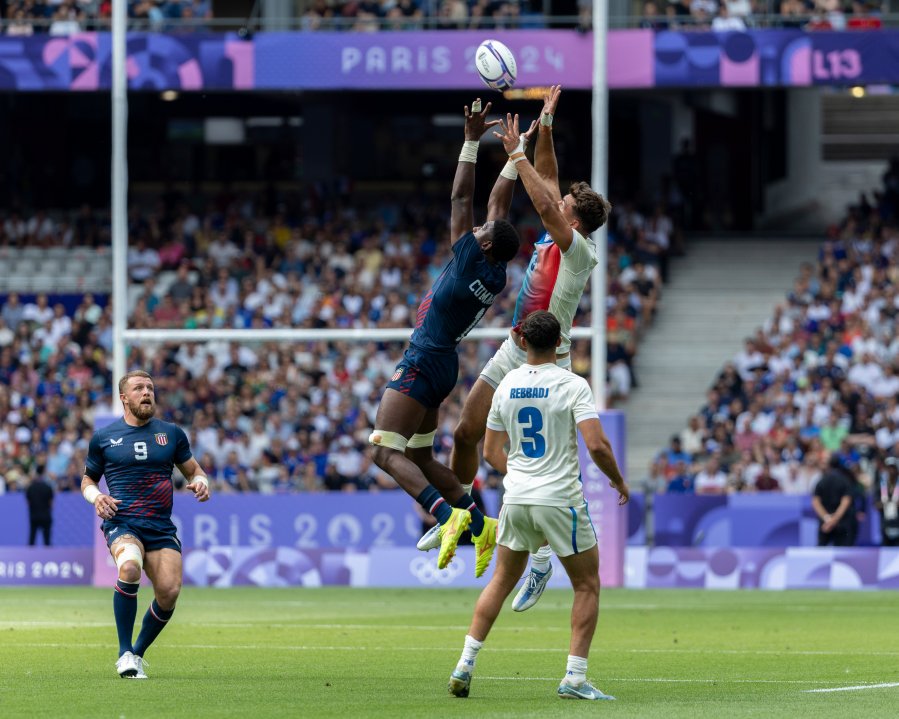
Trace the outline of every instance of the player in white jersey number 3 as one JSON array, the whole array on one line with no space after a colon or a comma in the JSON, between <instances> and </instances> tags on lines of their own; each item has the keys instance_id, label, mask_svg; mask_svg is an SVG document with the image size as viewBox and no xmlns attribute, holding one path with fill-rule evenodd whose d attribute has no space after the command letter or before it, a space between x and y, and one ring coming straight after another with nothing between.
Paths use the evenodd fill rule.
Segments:
<instances>
[{"instance_id":1,"label":"player in white jersey number 3","mask_svg":"<svg viewBox=\"0 0 899 719\"><path fill-rule=\"evenodd\" d=\"M529 554L547 542L567 572L574 591L571 619L571 638L565 675L557 691L559 698L596 700L613 699L586 681L587 659L597 622L600 585L597 540L583 494L577 448L577 435L580 431L592 459L610 480L611 486L619 493L619 506L628 502L629 490L621 474L598 417L590 387L584 379L556 365L555 351L562 338L559 322L550 312L539 310L528 315L521 327L521 335L527 354L527 363L509 372L496 389L488 416L484 450L485 459L503 476L504 493L497 534L497 560L494 574L478 599L460 660L449 681L450 694L467 698L478 653L500 611L527 564Z\"/></svg>"}]
</instances>

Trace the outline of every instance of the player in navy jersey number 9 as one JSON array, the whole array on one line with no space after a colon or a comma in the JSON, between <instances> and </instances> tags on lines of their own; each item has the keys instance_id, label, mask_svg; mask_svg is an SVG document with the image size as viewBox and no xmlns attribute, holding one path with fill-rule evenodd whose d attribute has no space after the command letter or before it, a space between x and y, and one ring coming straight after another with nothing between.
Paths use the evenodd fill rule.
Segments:
<instances>
[{"instance_id":1,"label":"player in navy jersey number 9","mask_svg":"<svg viewBox=\"0 0 899 719\"><path fill-rule=\"evenodd\" d=\"M440 525L438 567L444 568L453 557L459 538L470 524L476 551L476 577L484 573L495 548L496 519L484 517L451 471L434 459L432 451L441 402L454 390L458 379L458 343L477 325L506 284L506 264L518 254L520 243L517 232L504 217L511 202L512 187L503 182L504 195L501 199L492 191L485 224L474 226L473 199L478 142L485 131L499 122L486 120L491 104L482 109L480 99L465 109L465 141L459 157L451 195L451 232L453 256L420 304L409 346L383 394L370 440L375 464L392 476L400 486L436 518Z\"/></svg>"},{"instance_id":2,"label":"player in navy jersey number 9","mask_svg":"<svg viewBox=\"0 0 899 719\"><path fill-rule=\"evenodd\" d=\"M188 481L187 486L201 503L210 499L208 478L192 454L186 434L176 425L155 418L156 405L153 380L149 374L140 370L127 373L119 382L119 391L124 411L122 418L99 430L92 437L81 487L85 499L93 505L102 522L101 528L118 569L118 578L112 600L119 644L118 674L124 678L146 679L144 653L172 616L182 583L181 545L171 518L173 490L172 474L175 465ZM145 615L136 641L132 642L142 568L153 584L154 597ZM97 484L104 475L109 493L101 493Z\"/></svg>"}]
</instances>

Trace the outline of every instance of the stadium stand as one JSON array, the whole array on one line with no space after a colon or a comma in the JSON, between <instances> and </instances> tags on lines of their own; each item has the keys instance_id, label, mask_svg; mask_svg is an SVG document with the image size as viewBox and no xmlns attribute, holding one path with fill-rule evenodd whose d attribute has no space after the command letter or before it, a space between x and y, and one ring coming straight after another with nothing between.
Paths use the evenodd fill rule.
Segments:
<instances>
[{"instance_id":1,"label":"stadium stand","mask_svg":"<svg viewBox=\"0 0 899 719\"><path fill-rule=\"evenodd\" d=\"M547 27L574 27L588 31L592 22L592 1L578 1L575 14L565 15L542 2L523 2L519 0L379 0L301 0L291 17L277 18L277 28L291 27L308 31L335 30L352 32L393 31L429 29L523 29ZM877 0L849 2L837 0L785 0L775 3L762 0L651 0L632 3L630 15L611 17L613 27L639 27L656 30L741 31L754 28L800 28L810 31L845 30L877 30L883 27L886 4ZM26 0L4 3L3 34L20 37L46 33L58 37L86 31L105 30L110 26L111 4L109 0L67 0L58 3ZM250 19L229 8L235 17L225 17L215 12L212 0L129 0L128 21L131 30L181 33L211 31L233 31L243 26L251 32L266 29L265 21L250 11Z\"/></svg>"},{"instance_id":2,"label":"stadium stand","mask_svg":"<svg viewBox=\"0 0 899 719\"><path fill-rule=\"evenodd\" d=\"M390 207L376 206L367 214L329 205L319 213L260 215L249 197L236 197L224 208L202 201L205 212L194 213L182 205L169 211L131 209L129 217L129 321L131 328L326 328L409 327L421 293L449 257L444 218L408 214L389 221ZM365 449L380 395L402 352L403 342L372 343L149 344L133 348L127 364L152 371L168 418L190 429L194 447L220 491L378 490L394 484L370 463ZM44 472L59 491L77 489L94 415L112 404L110 276L108 221L83 208L72 216L36 213L2 219L0 343L0 453L15 458L0 491L13 491L29 475ZM608 274L610 398L624 396L633 384L630 366L641 333L651 322L661 295L663 266L675 225L657 210L649 219L628 202L611 223ZM445 461L463 400L499 341L463 342L459 386L446 405L436 443ZM508 327L530 245L511 266L510 287L483 321L485 326ZM529 244L537 239L538 219L526 205L515 220ZM590 377L590 345L580 340L574 345L574 371ZM574 325L591 323L589 295L583 301ZM91 238L98 246L66 245L77 237ZM38 228L45 225L48 231L38 240ZM498 482L484 472L481 481Z\"/></svg>"},{"instance_id":3,"label":"stadium stand","mask_svg":"<svg viewBox=\"0 0 899 719\"><path fill-rule=\"evenodd\" d=\"M822 243L816 264L805 264L785 300L720 372L698 412L689 419L688 426L671 437L671 445L657 455L650 470L649 486L656 491L719 493L769 491L807 495L813 488L834 453L853 474L860 492L870 491L888 459L899 451L899 341L895 331L899 302L899 236L894 219L898 208L894 162L872 204L864 196Z\"/></svg>"}]
</instances>

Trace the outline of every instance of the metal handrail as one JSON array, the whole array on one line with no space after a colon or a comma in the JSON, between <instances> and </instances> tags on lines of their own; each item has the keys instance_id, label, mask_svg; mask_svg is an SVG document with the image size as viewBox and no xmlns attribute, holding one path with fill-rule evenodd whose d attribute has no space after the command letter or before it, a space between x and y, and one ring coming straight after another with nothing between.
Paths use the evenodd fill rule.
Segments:
<instances>
[{"instance_id":1,"label":"metal handrail","mask_svg":"<svg viewBox=\"0 0 899 719\"><path fill-rule=\"evenodd\" d=\"M128 19L128 28L132 31L155 31L175 33L205 31L242 31L247 34L269 30L308 31L350 31L359 22L357 18L336 17L311 19L301 15L286 17L231 17L171 19L155 22L148 19ZM413 19L370 18L365 22L382 30L417 30L490 29L506 30L562 27L571 29L580 27L583 20L580 16L527 14L516 18L468 18L461 24L452 20L431 16ZM710 19L704 20L690 16L670 18L662 15L652 18L637 16L609 16L609 27L616 29L634 28L690 30L710 25ZM826 14L810 14L787 16L772 13L751 15L746 21L747 29L780 29L798 24L803 25L813 20L827 20ZM10 36L9 29L16 24L30 25L36 35L44 34L56 22L51 18L26 18L24 22L2 17L0 21L0 33ZM109 31L111 23L108 18L88 18L79 22L80 32ZM857 18L877 17L885 28L899 27L899 12L873 16L847 14L842 17L847 21Z\"/></svg>"}]
</instances>

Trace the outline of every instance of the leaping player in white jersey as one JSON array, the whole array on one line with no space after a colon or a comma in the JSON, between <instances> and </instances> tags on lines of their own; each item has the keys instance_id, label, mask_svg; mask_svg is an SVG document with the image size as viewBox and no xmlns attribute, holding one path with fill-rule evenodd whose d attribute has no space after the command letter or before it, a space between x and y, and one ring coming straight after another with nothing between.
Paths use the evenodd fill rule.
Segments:
<instances>
[{"instance_id":1,"label":"leaping player in white jersey","mask_svg":"<svg viewBox=\"0 0 899 719\"><path fill-rule=\"evenodd\" d=\"M530 313L519 328L527 363L509 372L497 387L488 416L484 452L485 459L504 476L504 493L497 533L497 563L492 578L479 597L460 659L449 681L450 694L467 698L477 655L505 602L526 566L528 554L548 542L569 575L574 593L571 615L571 635L566 672L556 693L563 699L613 700L590 684L586 679L588 654L597 623L599 597L598 552L596 536L584 497L576 440L579 431L594 462L604 472L619 495L619 506L628 502L629 492L597 415L593 395L585 379L556 365L556 350L562 341L560 323L551 313L541 310Z\"/></svg>"},{"instance_id":2,"label":"leaping player in white jersey","mask_svg":"<svg viewBox=\"0 0 899 719\"><path fill-rule=\"evenodd\" d=\"M501 175L512 186L519 175L546 230L536 244L517 298L510 335L485 366L465 401L459 422L454 431L451 468L465 489L469 493L480 464L478 446L485 433L487 416L496 387L511 370L522 365L527 357L520 339L520 323L534 310L550 310L561 324L562 341L556 351L559 366L570 370L570 332L574 316L589 277L598 260L594 242L589 235L607 221L611 206L601 195L582 182L572 184L569 194L562 197L552 135L553 121L562 88L556 84L545 96L539 126L533 165L524 156L520 134L503 141L511 156ZM536 603L552 573L550 548L544 547L532 557L531 570L513 603L514 611L524 611ZM440 545L436 526L419 540L417 547L426 552Z\"/></svg>"}]
</instances>

